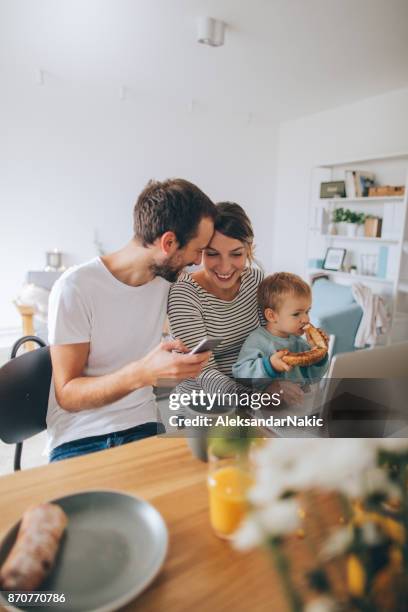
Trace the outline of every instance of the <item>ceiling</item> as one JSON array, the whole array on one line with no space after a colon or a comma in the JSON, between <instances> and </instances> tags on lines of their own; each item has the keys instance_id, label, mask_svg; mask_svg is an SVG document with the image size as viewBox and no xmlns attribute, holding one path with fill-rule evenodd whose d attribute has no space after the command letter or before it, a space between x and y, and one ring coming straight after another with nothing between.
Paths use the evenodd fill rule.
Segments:
<instances>
[{"instance_id":1,"label":"ceiling","mask_svg":"<svg viewBox=\"0 0 408 612\"><path fill-rule=\"evenodd\" d=\"M45 70L45 79L74 88L95 87L117 92L123 84L128 95L186 107L194 100L194 104L217 113L243 113L271 121L281 121L317 112L408 85L408 0L0 0L0 75L3 83L34 82L38 68ZM196 18L207 15L222 19L228 24L225 47L213 48L196 44Z\"/></svg>"}]
</instances>

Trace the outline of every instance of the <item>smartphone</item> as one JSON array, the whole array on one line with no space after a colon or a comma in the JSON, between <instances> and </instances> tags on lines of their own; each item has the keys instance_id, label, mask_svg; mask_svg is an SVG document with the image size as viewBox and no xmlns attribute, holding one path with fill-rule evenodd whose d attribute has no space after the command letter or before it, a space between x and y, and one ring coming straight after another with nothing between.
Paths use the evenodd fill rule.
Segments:
<instances>
[{"instance_id":1,"label":"smartphone","mask_svg":"<svg viewBox=\"0 0 408 612\"><path fill-rule=\"evenodd\" d=\"M191 350L189 354L195 354L213 350L222 342L223 338L217 337L209 338L211 337L205 337Z\"/></svg>"}]
</instances>

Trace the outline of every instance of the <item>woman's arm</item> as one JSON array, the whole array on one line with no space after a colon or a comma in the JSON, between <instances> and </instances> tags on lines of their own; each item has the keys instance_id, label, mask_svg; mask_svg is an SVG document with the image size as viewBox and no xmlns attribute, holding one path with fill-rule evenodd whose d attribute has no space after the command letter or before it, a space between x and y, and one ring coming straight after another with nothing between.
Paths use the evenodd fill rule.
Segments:
<instances>
[{"instance_id":1,"label":"woman's arm","mask_svg":"<svg viewBox=\"0 0 408 612\"><path fill-rule=\"evenodd\" d=\"M193 286L186 282L182 282L173 284L169 294L168 311L170 330L174 338L180 339L190 350L194 348L202 338L208 335L203 314L203 306ZM195 381L205 393L214 394L219 392L224 393L234 393L238 392L240 386L230 377L222 373L218 368L212 353L207 364Z\"/></svg>"}]
</instances>

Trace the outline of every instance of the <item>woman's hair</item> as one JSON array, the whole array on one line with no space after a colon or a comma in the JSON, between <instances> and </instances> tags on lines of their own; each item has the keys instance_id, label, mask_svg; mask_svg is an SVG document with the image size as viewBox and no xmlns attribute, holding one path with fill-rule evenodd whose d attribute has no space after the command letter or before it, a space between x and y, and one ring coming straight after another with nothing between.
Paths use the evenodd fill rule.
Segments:
<instances>
[{"instance_id":1,"label":"woman's hair","mask_svg":"<svg viewBox=\"0 0 408 612\"><path fill-rule=\"evenodd\" d=\"M214 223L214 229L224 235L228 237L236 239L242 242L247 248L247 256L250 263L254 261L254 246L253 248L254 235L251 221L241 206L232 202L221 202L216 204L216 215Z\"/></svg>"}]
</instances>

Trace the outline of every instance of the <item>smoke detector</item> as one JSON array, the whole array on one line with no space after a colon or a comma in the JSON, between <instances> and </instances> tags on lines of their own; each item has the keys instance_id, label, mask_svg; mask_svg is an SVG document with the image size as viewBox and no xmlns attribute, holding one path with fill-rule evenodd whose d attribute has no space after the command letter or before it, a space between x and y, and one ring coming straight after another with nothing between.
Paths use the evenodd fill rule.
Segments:
<instances>
[{"instance_id":1,"label":"smoke detector","mask_svg":"<svg viewBox=\"0 0 408 612\"><path fill-rule=\"evenodd\" d=\"M198 35L197 42L211 46L216 47L222 46L224 44L226 23L222 21L211 17L202 17L198 19Z\"/></svg>"}]
</instances>

